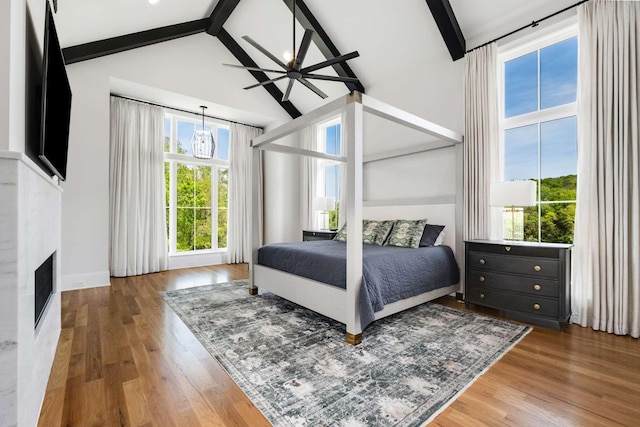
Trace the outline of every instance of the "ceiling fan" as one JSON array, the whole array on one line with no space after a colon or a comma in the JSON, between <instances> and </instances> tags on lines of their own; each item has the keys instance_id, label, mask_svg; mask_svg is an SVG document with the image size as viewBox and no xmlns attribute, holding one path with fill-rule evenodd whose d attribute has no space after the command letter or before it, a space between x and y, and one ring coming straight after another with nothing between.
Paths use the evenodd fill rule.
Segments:
<instances>
[{"instance_id":1,"label":"ceiling fan","mask_svg":"<svg viewBox=\"0 0 640 427\"><path fill-rule=\"evenodd\" d=\"M357 51L335 57L319 63L306 67L302 67L303 62L311 43L312 38L314 31L306 29L301 42L298 52L295 51L295 42L296 38L295 34L296 18L295 20L296 0L293 1L293 52L286 64L268 51L249 36L241 37L281 67L283 70L278 70L230 64L222 64L226 66L243 69L251 71L261 71L267 73L277 73L283 75L243 88L246 90L272 83L289 77L288 85L281 102L286 102L288 99L295 81L298 81L322 98L327 98L327 95L308 80L312 79L341 82L345 83L350 82L354 83L358 82L358 78L326 75L311 74L312 72L359 56Z\"/></svg>"}]
</instances>

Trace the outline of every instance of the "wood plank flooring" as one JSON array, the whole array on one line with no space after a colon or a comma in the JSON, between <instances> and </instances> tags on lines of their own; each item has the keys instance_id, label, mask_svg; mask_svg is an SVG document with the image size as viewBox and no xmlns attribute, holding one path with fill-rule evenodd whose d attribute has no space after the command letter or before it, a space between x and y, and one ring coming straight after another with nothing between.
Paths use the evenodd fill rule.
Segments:
<instances>
[{"instance_id":1,"label":"wood plank flooring","mask_svg":"<svg viewBox=\"0 0 640 427\"><path fill-rule=\"evenodd\" d=\"M160 297L158 291L182 288L247 278L248 272L246 264L184 269L122 279L112 278L110 287L63 292L62 297L62 329L39 420L39 426L268 426L267 421ZM564 333L537 327L472 385L431 423L435 426L553 426L632 426L640 424L640 342L629 337L619 337L571 325ZM452 297L444 297L438 303L461 309L466 308ZM472 307L472 311L495 316L494 311Z\"/></svg>"}]
</instances>

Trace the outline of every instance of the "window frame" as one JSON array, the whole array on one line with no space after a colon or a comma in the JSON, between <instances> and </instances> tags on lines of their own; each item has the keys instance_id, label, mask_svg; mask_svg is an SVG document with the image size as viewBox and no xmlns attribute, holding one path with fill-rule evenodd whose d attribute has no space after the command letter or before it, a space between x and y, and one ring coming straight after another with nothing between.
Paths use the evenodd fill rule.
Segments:
<instances>
[{"instance_id":1,"label":"window frame","mask_svg":"<svg viewBox=\"0 0 640 427\"><path fill-rule=\"evenodd\" d=\"M323 153L327 153L327 139L326 137L328 128L338 125L340 125L340 152L336 155L342 155L343 149L343 130L342 116L338 115L322 122L317 125L316 146L316 150ZM317 159L316 192L315 197L327 197L326 178L326 168L332 166L341 165L341 163L333 160L325 159ZM338 175L336 182L337 189L335 200L337 206L340 201L340 176ZM320 220L316 217L316 221L320 224Z\"/></svg>"},{"instance_id":2,"label":"window frame","mask_svg":"<svg viewBox=\"0 0 640 427\"><path fill-rule=\"evenodd\" d=\"M177 154L177 122L180 121L193 123L201 127L202 120L188 116L165 111L164 117L169 119L170 132L170 152L164 152L164 163L168 163L170 175L169 182L169 217L168 253L169 257L226 252L227 248L218 248L218 187L219 183L218 174L221 169L230 169L229 161L217 158L219 150L215 151L213 159L202 159L196 158L189 154ZM190 166L204 166L211 167L211 239L211 249L195 249L187 251L177 251L177 167L178 163ZM231 129L228 123L205 117L204 124L211 127L212 133L215 141L219 141L218 134L219 129Z\"/></svg>"},{"instance_id":3,"label":"window frame","mask_svg":"<svg viewBox=\"0 0 640 427\"><path fill-rule=\"evenodd\" d=\"M537 222L538 226L537 242L542 242L542 205L577 203L577 200L563 200L545 201L541 200L541 127L543 123L575 116L578 124L579 118L578 99L579 95L580 79L579 66L576 84L576 100L570 103L505 118L505 64L509 61L545 48L573 37L578 37L578 25L574 17L555 26L542 30L520 40L501 46L498 50L496 65L497 69L498 83L499 118L499 173L500 179L504 181L505 139L505 134L507 130L533 125L537 125L537 155L536 204L538 218ZM540 108L541 85L540 78L540 54L538 54L538 108ZM580 43L578 38L578 53Z\"/></svg>"}]
</instances>

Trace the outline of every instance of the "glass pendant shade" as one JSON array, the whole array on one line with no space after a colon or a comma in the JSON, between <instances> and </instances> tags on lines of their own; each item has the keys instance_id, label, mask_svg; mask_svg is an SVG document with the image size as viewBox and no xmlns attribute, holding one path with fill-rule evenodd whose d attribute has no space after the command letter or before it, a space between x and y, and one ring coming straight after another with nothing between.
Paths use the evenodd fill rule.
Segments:
<instances>
[{"instance_id":1,"label":"glass pendant shade","mask_svg":"<svg viewBox=\"0 0 640 427\"><path fill-rule=\"evenodd\" d=\"M215 149L215 142L212 133L204 128L204 109L208 108L205 106L201 106L202 110L202 130L195 130L191 141L193 157L204 159L209 159L213 158Z\"/></svg>"}]
</instances>

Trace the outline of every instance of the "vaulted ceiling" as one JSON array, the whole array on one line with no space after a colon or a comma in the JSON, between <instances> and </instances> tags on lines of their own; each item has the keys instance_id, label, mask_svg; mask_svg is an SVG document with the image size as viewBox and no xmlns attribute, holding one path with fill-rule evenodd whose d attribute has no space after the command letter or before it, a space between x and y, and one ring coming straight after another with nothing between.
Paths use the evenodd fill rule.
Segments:
<instances>
[{"instance_id":1,"label":"vaulted ceiling","mask_svg":"<svg viewBox=\"0 0 640 427\"><path fill-rule=\"evenodd\" d=\"M334 56L357 50L361 57L322 70L323 74L356 76L360 83L347 85L342 83L313 81L331 98L347 93L352 88L364 89L418 65L433 57L445 55L456 57L455 48L447 45L438 27L443 22L447 25L447 17L432 11L440 5L449 6L448 20L459 24L458 40L465 40L468 49L574 3L574 0L405 0L399 1L377 0L299 0L297 31L299 44L305 27L313 27L317 33L304 64L313 64ZM95 52L107 53L113 46L145 44L145 40L162 40L163 32L159 28L170 26L168 37L180 32L185 36L206 31L219 39L234 56L237 64L254 63L261 67L273 68L274 64L241 38L247 34L274 54L291 49L292 0L164 0L152 5L146 0L58 0L56 19L61 44L71 61L90 59ZM286 87L286 80L251 91L268 90L273 98L293 117L316 106L321 100L304 86L295 84L288 104L279 101ZM247 86L267 77L241 70L235 70L246 75Z\"/></svg>"}]
</instances>

